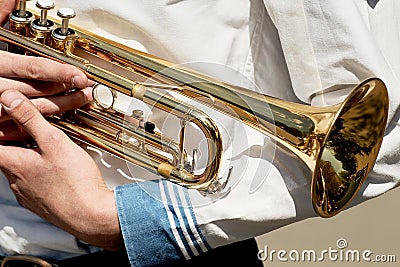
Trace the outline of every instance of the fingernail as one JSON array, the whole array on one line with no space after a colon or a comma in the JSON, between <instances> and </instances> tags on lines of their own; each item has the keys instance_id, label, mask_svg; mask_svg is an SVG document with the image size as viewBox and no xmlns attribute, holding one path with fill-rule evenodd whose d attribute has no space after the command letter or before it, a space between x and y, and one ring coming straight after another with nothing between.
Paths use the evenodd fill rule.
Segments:
<instances>
[{"instance_id":1,"label":"fingernail","mask_svg":"<svg viewBox=\"0 0 400 267\"><path fill-rule=\"evenodd\" d=\"M13 109L17 107L23 100L20 93L13 91L5 91L1 96L1 100L3 107L5 107L7 109Z\"/></svg>"},{"instance_id":2,"label":"fingernail","mask_svg":"<svg viewBox=\"0 0 400 267\"><path fill-rule=\"evenodd\" d=\"M84 82L83 78L81 77L83 76L76 75L78 76L74 76L71 81L72 85L72 87L76 87L76 86L80 87L83 86Z\"/></svg>"}]
</instances>

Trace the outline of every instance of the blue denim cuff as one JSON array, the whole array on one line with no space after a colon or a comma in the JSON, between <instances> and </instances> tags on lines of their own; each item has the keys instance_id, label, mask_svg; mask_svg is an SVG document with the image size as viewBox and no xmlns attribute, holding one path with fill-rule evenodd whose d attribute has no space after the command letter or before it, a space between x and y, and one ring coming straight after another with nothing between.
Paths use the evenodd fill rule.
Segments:
<instances>
[{"instance_id":1,"label":"blue denim cuff","mask_svg":"<svg viewBox=\"0 0 400 267\"><path fill-rule=\"evenodd\" d=\"M115 188L115 196L120 224L128 256L132 266L171 266L179 260L187 260L211 249L198 226L188 194L187 189L163 180L161 181L149 181L119 186Z\"/></svg>"},{"instance_id":2,"label":"blue denim cuff","mask_svg":"<svg viewBox=\"0 0 400 267\"><path fill-rule=\"evenodd\" d=\"M157 196L151 196L136 184L130 184L116 187L115 194L119 219L127 253L132 266L156 266L164 263L168 263L183 259L179 249L173 240L174 238L168 221L166 212L163 203L155 198ZM153 187L149 183L146 187ZM157 182L153 184L157 187Z\"/></svg>"}]
</instances>

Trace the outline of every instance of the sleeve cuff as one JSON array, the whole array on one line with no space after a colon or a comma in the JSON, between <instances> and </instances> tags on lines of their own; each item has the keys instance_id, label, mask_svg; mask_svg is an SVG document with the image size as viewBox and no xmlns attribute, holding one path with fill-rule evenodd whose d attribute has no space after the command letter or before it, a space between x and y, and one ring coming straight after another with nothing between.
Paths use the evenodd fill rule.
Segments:
<instances>
[{"instance_id":1,"label":"sleeve cuff","mask_svg":"<svg viewBox=\"0 0 400 267\"><path fill-rule=\"evenodd\" d=\"M120 225L124 240L127 253L132 266L167 266L181 260L188 259L201 253L207 251L209 247L197 225L193 210L190 204L186 189L162 180L160 181L149 181L119 186L115 188L115 195Z\"/></svg>"}]
</instances>

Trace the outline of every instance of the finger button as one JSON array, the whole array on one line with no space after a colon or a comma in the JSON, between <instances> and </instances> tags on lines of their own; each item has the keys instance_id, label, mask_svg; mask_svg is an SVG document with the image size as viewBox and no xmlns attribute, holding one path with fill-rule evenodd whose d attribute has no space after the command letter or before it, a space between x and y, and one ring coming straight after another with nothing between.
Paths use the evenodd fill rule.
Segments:
<instances>
[{"instance_id":1,"label":"finger button","mask_svg":"<svg viewBox=\"0 0 400 267\"><path fill-rule=\"evenodd\" d=\"M53 1L49 0L38 0L36 3L36 7L40 9L41 10L41 14L39 22L39 25L43 26L47 26L47 15L48 11L54 8L55 6Z\"/></svg>"},{"instance_id":2,"label":"finger button","mask_svg":"<svg viewBox=\"0 0 400 267\"><path fill-rule=\"evenodd\" d=\"M68 34L68 28L69 20L75 17L76 15L74 10L70 8L60 8L57 13L58 16L62 19L61 34L66 35Z\"/></svg>"}]
</instances>

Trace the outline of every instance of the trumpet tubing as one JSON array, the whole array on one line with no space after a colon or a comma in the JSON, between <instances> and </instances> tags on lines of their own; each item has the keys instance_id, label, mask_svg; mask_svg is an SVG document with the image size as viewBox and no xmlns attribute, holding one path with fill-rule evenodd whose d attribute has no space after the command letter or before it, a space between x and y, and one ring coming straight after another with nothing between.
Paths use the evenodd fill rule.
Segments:
<instances>
[{"instance_id":1,"label":"trumpet tubing","mask_svg":"<svg viewBox=\"0 0 400 267\"><path fill-rule=\"evenodd\" d=\"M91 79L118 92L143 101L181 119L181 132L179 142L154 131L154 126L137 114L128 117L113 109L114 101L107 107L94 103L72 111L49 117L49 121L72 137L89 143L123 158L181 185L210 193L216 193L223 189L224 183L220 182L219 176L222 154L222 141L217 126L204 112L159 92L160 89L171 90L193 99L220 112L233 117L265 134L296 155L307 165L311 172L311 193L314 210L322 217L330 217L341 211L353 198L360 188L374 164L384 135L388 109L388 98L386 88L381 80L372 78L359 84L342 103L327 107L312 107L281 100L216 80L211 77L186 69L175 67L172 63L103 38L75 27L68 27L68 20L76 16L71 9L59 9L58 14L62 20L60 25L45 17L51 6L43 6L39 0L37 6L42 10L40 16L32 15L31 11L23 10L24 6L10 14L10 30L0 28L0 40L7 42L10 48L18 52L24 51L76 66L86 72ZM190 122L198 126L208 141L208 163L202 174L194 174L195 162L190 162L184 149L185 125ZM170 154L169 158L148 148L149 146ZM130 142L131 138L137 140L139 144Z\"/></svg>"}]
</instances>

